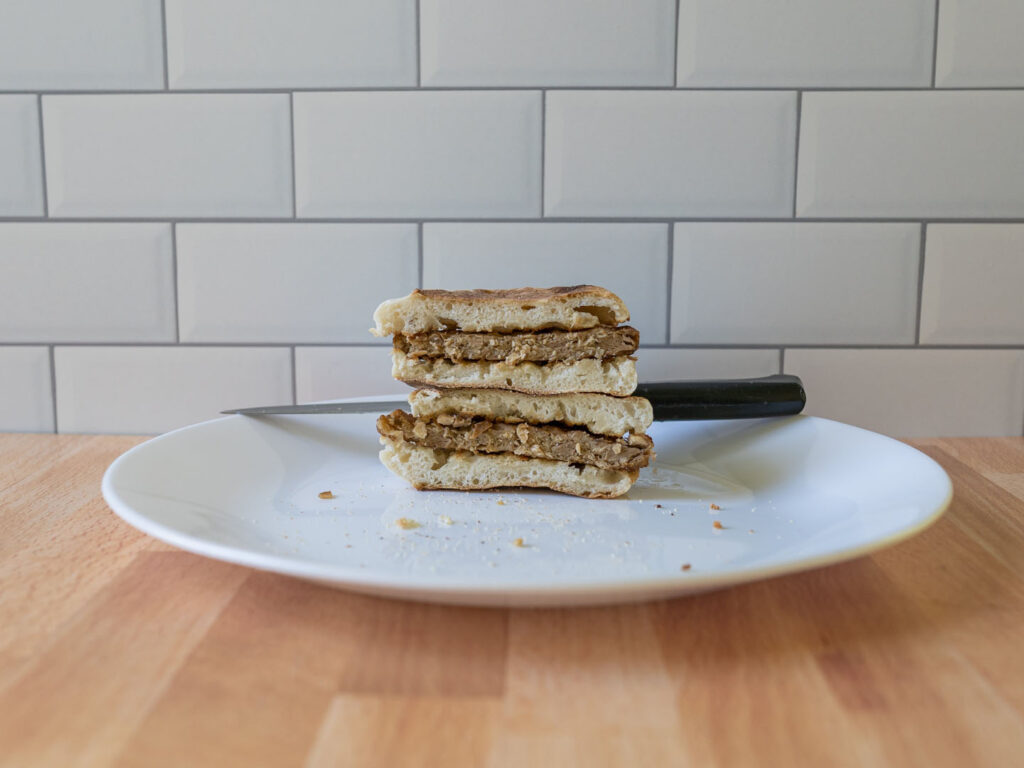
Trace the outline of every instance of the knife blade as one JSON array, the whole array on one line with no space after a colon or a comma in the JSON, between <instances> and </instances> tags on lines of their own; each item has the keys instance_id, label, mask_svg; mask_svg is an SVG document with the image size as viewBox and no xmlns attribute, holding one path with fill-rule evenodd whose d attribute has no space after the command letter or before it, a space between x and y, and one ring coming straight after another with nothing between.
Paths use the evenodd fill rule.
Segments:
<instances>
[{"instance_id":1,"label":"knife blade","mask_svg":"<svg viewBox=\"0 0 1024 768\"><path fill-rule=\"evenodd\" d=\"M662 421L755 418L794 415L802 411L807 399L800 378L792 375L778 374L759 378L736 379L692 380L640 384L633 394L650 400L654 413L654 420ZM407 404L405 399L358 402L324 403L254 407L226 410L221 413L251 416L313 414L341 414L386 412Z\"/></svg>"},{"instance_id":2,"label":"knife blade","mask_svg":"<svg viewBox=\"0 0 1024 768\"><path fill-rule=\"evenodd\" d=\"M236 414L250 416L281 415L326 414L351 414L389 411L408 404L406 399L397 399L391 400L356 402L318 403L292 405L264 406L234 409L222 411L223 414Z\"/></svg>"}]
</instances>

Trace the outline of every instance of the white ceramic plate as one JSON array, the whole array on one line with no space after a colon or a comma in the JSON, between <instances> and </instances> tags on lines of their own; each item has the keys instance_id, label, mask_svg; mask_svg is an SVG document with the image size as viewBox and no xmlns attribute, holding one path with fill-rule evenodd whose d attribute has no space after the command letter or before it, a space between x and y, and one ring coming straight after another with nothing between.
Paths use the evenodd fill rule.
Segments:
<instances>
[{"instance_id":1,"label":"white ceramic plate","mask_svg":"<svg viewBox=\"0 0 1024 768\"><path fill-rule=\"evenodd\" d=\"M374 414L254 418L232 416L173 431L133 448L111 464L103 480L103 495L115 512L133 526L172 545L202 555L358 591L418 600L485 605L570 605L634 601L688 594L839 562L894 544L922 530L940 516L951 499L951 481L929 457L897 441L837 422L805 416L776 420L656 423L651 430L658 458L626 496L613 500L586 500L540 491L498 492L417 492L380 465ZM420 525L407 531L396 524L403 517ZM336 495L330 501L317 496L327 489Z\"/></svg>"}]
</instances>

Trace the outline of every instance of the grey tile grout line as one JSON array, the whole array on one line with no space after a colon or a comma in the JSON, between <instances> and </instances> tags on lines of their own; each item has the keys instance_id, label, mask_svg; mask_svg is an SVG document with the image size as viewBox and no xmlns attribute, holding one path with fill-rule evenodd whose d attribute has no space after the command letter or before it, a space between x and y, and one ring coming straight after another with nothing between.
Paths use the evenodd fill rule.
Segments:
<instances>
[{"instance_id":1,"label":"grey tile grout line","mask_svg":"<svg viewBox=\"0 0 1024 768\"><path fill-rule=\"evenodd\" d=\"M923 307L923 285L925 268L926 250L927 225L922 222L920 229L919 264L917 288L917 299L915 333L915 345L920 346L921 332L921 322Z\"/></svg>"},{"instance_id":2,"label":"grey tile grout line","mask_svg":"<svg viewBox=\"0 0 1024 768\"><path fill-rule=\"evenodd\" d=\"M679 28L680 0L676 0L675 5L675 11L673 33L673 37L674 43L672 61L673 70L672 75L672 86L674 89L678 87L678 71L679 41Z\"/></svg>"},{"instance_id":3,"label":"grey tile grout line","mask_svg":"<svg viewBox=\"0 0 1024 768\"><path fill-rule=\"evenodd\" d=\"M169 91L169 65L167 33L166 6L166 0L160 0L161 26L162 47L163 61L163 91Z\"/></svg>"},{"instance_id":4,"label":"grey tile grout line","mask_svg":"<svg viewBox=\"0 0 1024 768\"><path fill-rule=\"evenodd\" d=\"M176 241L176 223L171 223L171 230L172 285L175 329L175 344L180 343L180 322L179 299L177 246Z\"/></svg>"},{"instance_id":5,"label":"grey tile grout line","mask_svg":"<svg viewBox=\"0 0 1024 768\"><path fill-rule=\"evenodd\" d=\"M87 224L146 223L220 224L229 223L252 224L273 223L296 224L396 224L437 223L475 224L541 223L621 224L702 223L787 223L884 224L1024 224L1024 217L891 217L818 217L802 216L794 218L788 213L775 217L727 216L684 217L664 216L564 216L488 218L462 217L304 217L294 218L290 216L218 217L158 216L119 217L105 216L80 217L54 216L0 216L0 223L37 223L41 222Z\"/></svg>"},{"instance_id":6,"label":"grey tile grout line","mask_svg":"<svg viewBox=\"0 0 1024 768\"><path fill-rule=\"evenodd\" d=\"M293 100L294 94L289 92L288 96L289 110L289 131L291 158L291 189L292 219L297 219L297 197L296 178L297 174L296 167L295 134L295 117Z\"/></svg>"},{"instance_id":7,"label":"grey tile grout line","mask_svg":"<svg viewBox=\"0 0 1024 768\"><path fill-rule=\"evenodd\" d=\"M421 45L420 1L416 0L415 7L415 38L414 42L415 52L416 80L416 88L420 89L422 84Z\"/></svg>"},{"instance_id":8,"label":"grey tile grout line","mask_svg":"<svg viewBox=\"0 0 1024 768\"><path fill-rule=\"evenodd\" d=\"M557 91L651 91L671 93L704 92L794 92L800 90L807 92L928 92L935 90L942 92L973 91L1024 91L1024 86L951 86L935 89L927 85L890 86L886 85L851 86L820 86L795 84L784 86L747 85L743 86L714 86L600 85L558 85L537 84L533 85L495 85L415 86L411 85L327 87L303 86L251 88L238 87L224 88L126 89L0 89L0 95L33 95L38 94L56 96L101 95L169 95L188 94L201 95L260 94L286 94L292 92L337 93L362 92L420 92L480 91L485 92L552 90Z\"/></svg>"},{"instance_id":9,"label":"grey tile grout line","mask_svg":"<svg viewBox=\"0 0 1024 768\"><path fill-rule=\"evenodd\" d=\"M118 341L96 340L78 341L65 339L22 341L0 339L0 348L33 347L44 347L50 345L57 347L141 348L286 348L293 345L300 347L373 347L390 348L390 342L384 343L370 341L364 342L279 341L259 342L251 341L200 341L178 342L171 340L146 340Z\"/></svg>"},{"instance_id":10,"label":"grey tile grout line","mask_svg":"<svg viewBox=\"0 0 1024 768\"><path fill-rule=\"evenodd\" d=\"M45 146L43 122L42 94L37 94L37 110L38 132L40 151L40 167L42 183L43 209L43 218L49 219L48 197Z\"/></svg>"},{"instance_id":11,"label":"grey tile grout line","mask_svg":"<svg viewBox=\"0 0 1024 768\"><path fill-rule=\"evenodd\" d=\"M918 345L913 342L897 343L838 343L780 342L768 343L756 342L742 343L732 342L728 343L722 342L659 344L641 343L639 348L682 350L720 349L725 350L779 350L780 346L786 349L869 350L897 350L912 351L923 350L946 351L972 351L976 350L987 351L1024 351L1024 341L1016 344L973 344L969 343L953 344L924 344Z\"/></svg>"},{"instance_id":12,"label":"grey tile grout line","mask_svg":"<svg viewBox=\"0 0 1024 768\"><path fill-rule=\"evenodd\" d=\"M640 349L695 350L778 350L781 345L788 349L893 350L915 351L920 350L949 351L1024 351L1024 342L1016 344L916 344L912 342L900 343L810 343L773 342L725 343L708 342L704 343L640 343ZM266 342L242 341L218 341L186 342L137 340L133 341L81 341L59 340L9 341L0 340L0 347L38 347L51 345L60 347L151 348L280 348L297 347L375 348L390 349L390 344L369 341L347 342L325 341L302 341L290 340Z\"/></svg>"},{"instance_id":13,"label":"grey tile grout line","mask_svg":"<svg viewBox=\"0 0 1024 768\"><path fill-rule=\"evenodd\" d=\"M423 222L418 222L417 227L418 250L417 255L418 259L417 264L417 288L423 289L424 269L424 246L423 231L424 227Z\"/></svg>"},{"instance_id":14,"label":"grey tile grout line","mask_svg":"<svg viewBox=\"0 0 1024 768\"><path fill-rule=\"evenodd\" d=\"M547 90L541 90L541 126L540 149L541 153L540 160L540 209L539 216L542 220L545 215L545 196L546 174L546 108Z\"/></svg>"},{"instance_id":15,"label":"grey tile grout line","mask_svg":"<svg viewBox=\"0 0 1024 768\"><path fill-rule=\"evenodd\" d=\"M672 296L673 292L672 288L674 267L674 226L672 222L667 222L668 231L667 234L667 248L668 252L666 276L667 285L666 288L666 313L665 344L671 344L671 328Z\"/></svg>"},{"instance_id":16,"label":"grey tile grout line","mask_svg":"<svg viewBox=\"0 0 1024 768\"><path fill-rule=\"evenodd\" d=\"M58 435L58 427L57 394L55 364L55 345L51 343L48 347L48 351L50 370L50 375L51 395L53 419L53 433Z\"/></svg>"},{"instance_id":17,"label":"grey tile grout line","mask_svg":"<svg viewBox=\"0 0 1024 768\"><path fill-rule=\"evenodd\" d=\"M931 88L935 90L936 84L937 52L940 6L940 0L935 0L935 6L933 36L933 46L931 68Z\"/></svg>"},{"instance_id":18,"label":"grey tile grout line","mask_svg":"<svg viewBox=\"0 0 1024 768\"><path fill-rule=\"evenodd\" d=\"M296 359L296 348L294 345L289 347L290 351L291 381L291 397L293 405L297 404L297 382Z\"/></svg>"},{"instance_id":19,"label":"grey tile grout line","mask_svg":"<svg viewBox=\"0 0 1024 768\"><path fill-rule=\"evenodd\" d=\"M796 117L794 153L793 187L792 204L792 218L797 219L797 189L798 177L799 155L801 129L802 99L803 91L797 91Z\"/></svg>"}]
</instances>

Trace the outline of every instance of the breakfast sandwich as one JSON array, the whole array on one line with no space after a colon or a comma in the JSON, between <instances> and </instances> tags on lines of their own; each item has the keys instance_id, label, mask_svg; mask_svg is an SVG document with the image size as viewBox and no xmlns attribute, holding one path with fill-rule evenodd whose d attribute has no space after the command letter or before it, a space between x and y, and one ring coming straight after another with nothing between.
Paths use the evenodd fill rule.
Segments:
<instances>
[{"instance_id":1,"label":"breakfast sandwich","mask_svg":"<svg viewBox=\"0 0 1024 768\"><path fill-rule=\"evenodd\" d=\"M633 354L640 340L635 328L619 325L630 318L625 305L617 295L597 286L581 285L572 287L458 291L418 290L406 297L386 301L374 312L374 335L393 335L393 377L415 386L512 389L533 394L596 392L625 396L632 393L637 383Z\"/></svg>"},{"instance_id":2,"label":"breakfast sandwich","mask_svg":"<svg viewBox=\"0 0 1024 768\"><path fill-rule=\"evenodd\" d=\"M384 302L375 313L375 335L393 334L393 376L419 388L410 395L411 414L398 409L378 419L382 463L420 489L485 489L503 487L541 487L589 498L610 498L626 493L653 456L653 443L646 433L654 415L647 399L629 396L636 387L635 352L640 338L635 328L622 325L630 316L620 297L600 287L583 285L564 288L456 291L415 291L409 296Z\"/></svg>"},{"instance_id":3,"label":"breakfast sandwich","mask_svg":"<svg viewBox=\"0 0 1024 768\"><path fill-rule=\"evenodd\" d=\"M653 442L645 433L652 421L652 407L645 398L589 393L558 395L532 395L509 391L460 389L418 389L409 396L412 414L397 410L378 418L377 427L384 448L380 454L383 464L419 489L485 489L503 487L543 487L574 495L595 498L611 498L626 492L653 456Z\"/></svg>"}]
</instances>

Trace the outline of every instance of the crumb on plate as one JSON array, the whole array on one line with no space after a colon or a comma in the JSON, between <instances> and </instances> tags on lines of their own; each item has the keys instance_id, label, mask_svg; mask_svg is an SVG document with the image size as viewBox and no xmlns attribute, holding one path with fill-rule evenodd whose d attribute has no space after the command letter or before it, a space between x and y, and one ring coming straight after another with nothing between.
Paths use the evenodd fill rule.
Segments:
<instances>
[{"instance_id":1,"label":"crumb on plate","mask_svg":"<svg viewBox=\"0 0 1024 768\"><path fill-rule=\"evenodd\" d=\"M513 540L513 545L518 548L522 548L526 546L525 545L522 537L519 537Z\"/></svg>"},{"instance_id":2,"label":"crumb on plate","mask_svg":"<svg viewBox=\"0 0 1024 768\"><path fill-rule=\"evenodd\" d=\"M454 521L450 516L446 515L441 515L439 519L442 524L449 526L453 525Z\"/></svg>"},{"instance_id":3,"label":"crumb on plate","mask_svg":"<svg viewBox=\"0 0 1024 768\"><path fill-rule=\"evenodd\" d=\"M692 567L690 563L685 563L681 565L681 571L689 571Z\"/></svg>"},{"instance_id":4,"label":"crumb on plate","mask_svg":"<svg viewBox=\"0 0 1024 768\"><path fill-rule=\"evenodd\" d=\"M713 523L713 527L718 530L720 530L725 529L723 525L719 520L715 520Z\"/></svg>"},{"instance_id":5,"label":"crumb on plate","mask_svg":"<svg viewBox=\"0 0 1024 768\"><path fill-rule=\"evenodd\" d=\"M711 503L710 505L710 509L716 511L720 511L721 507L715 503Z\"/></svg>"},{"instance_id":6,"label":"crumb on plate","mask_svg":"<svg viewBox=\"0 0 1024 768\"><path fill-rule=\"evenodd\" d=\"M333 492L329 490L319 492L318 497L321 499L331 499L335 498Z\"/></svg>"},{"instance_id":7,"label":"crumb on plate","mask_svg":"<svg viewBox=\"0 0 1024 768\"><path fill-rule=\"evenodd\" d=\"M421 524L415 520L407 517L401 517L396 521L396 525L403 530L412 530L421 527Z\"/></svg>"}]
</instances>

